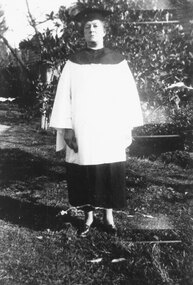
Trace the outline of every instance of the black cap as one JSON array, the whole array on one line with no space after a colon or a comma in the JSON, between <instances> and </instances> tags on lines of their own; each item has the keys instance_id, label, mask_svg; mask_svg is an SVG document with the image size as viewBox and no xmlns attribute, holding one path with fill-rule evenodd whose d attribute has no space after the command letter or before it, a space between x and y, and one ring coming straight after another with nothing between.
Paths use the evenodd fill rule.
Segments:
<instances>
[{"instance_id":1,"label":"black cap","mask_svg":"<svg viewBox=\"0 0 193 285\"><path fill-rule=\"evenodd\" d=\"M85 9L77 13L73 18L76 21L80 22L84 22L93 20L97 19L102 20L106 20L104 19L113 13L111 11L98 8L85 8Z\"/></svg>"}]
</instances>

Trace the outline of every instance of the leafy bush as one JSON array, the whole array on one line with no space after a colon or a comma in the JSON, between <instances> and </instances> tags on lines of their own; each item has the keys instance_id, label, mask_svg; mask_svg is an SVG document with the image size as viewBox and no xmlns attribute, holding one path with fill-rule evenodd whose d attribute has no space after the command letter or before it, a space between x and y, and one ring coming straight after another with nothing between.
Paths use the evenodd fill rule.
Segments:
<instances>
[{"instance_id":1,"label":"leafy bush","mask_svg":"<svg viewBox=\"0 0 193 285\"><path fill-rule=\"evenodd\" d=\"M167 164L171 164L170 163L178 165L184 168L189 167L193 167L193 160L191 158L189 153L184 151L177 151L173 152L169 152L163 153L156 159L163 162Z\"/></svg>"},{"instance_id":2,"label":"leafy bush","mask_svg":"<svg viewBox=\"0 0 193 285\"><path fill-rule=\"evenodd\" d=\"M0 97L4 97L8 98L9 97L13 98L17 98L21 97L22 91L22 86L20 78L20 69L17 67L10 65L6 66L8 67L4 67L0 69L0 92L1 96Z\"/></svg>"},{"instance_id":3,"label":"leafy bush","mask_svg":"<svg viewBox=\"0 0 193 285\"><path fill-rule=\"evenodd\" d=\"M180 133L181 129L178 125L174 124L146 124L143 126L137 127L133 129L133 136L143 136L160 135L175 135Z\"/></svg>"},{"instance_id":4,"label":"leafy bush","mask_svg":"<svg viewBox=\"0 0 193 285\"><path fill-rule=\"evenodd\" d=\"M39 109L41 114L46 116L48 119L50 116L54 100L54 96L57 85L57 84L56 80L49 83L39 81L36 87L37 101L39 104Z\"/></svg>"},{"instance_id":5,"label":"leafy bush","mask_svg":"<svg viewBox=\"0 0 193 285\"><path fill-rule=\"evenodd\" d=\"M179 109L175 109L171 112L170 116L172 120L175 124L178 129L185 130L193 130L193 106L192 104L188 104L185 106L183 106Z\"/></svg>"}]
</instances>

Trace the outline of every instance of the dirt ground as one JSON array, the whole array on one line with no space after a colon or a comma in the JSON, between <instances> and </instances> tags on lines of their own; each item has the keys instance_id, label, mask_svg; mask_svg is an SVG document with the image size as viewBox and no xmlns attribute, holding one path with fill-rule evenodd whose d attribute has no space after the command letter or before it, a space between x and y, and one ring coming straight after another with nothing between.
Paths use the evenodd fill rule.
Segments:
<instances>
[{"instance_id":1,"label":"dirt ground","mask_svg":"<svg viewBox=\"0 0 193 285\"><path fill-rule=\"evenodd\" d=\"M176 285L193 285L193 173L192 168L183 168L173 164L165 164L159 161L129 157L127 163L127 198L128 206L126 210L115 212L115 219L119 233L115 236L108 235L102 223L102 212L99 208L96 212L95 223L89 236L84 239L77 237L77 231L83 220L83 213L80 209L70 208L68 202L67 187L65 177L65 170L64 153L55 153L55 134L50 130L46 132L40 129L39 120L29 122L25 122L17 109L10 111L10 107L3 107L0 113L0 272L0 284L16 285L29 284L77 284L110 284L157 285L161 284Z\"/></svg>"}]
</instances>

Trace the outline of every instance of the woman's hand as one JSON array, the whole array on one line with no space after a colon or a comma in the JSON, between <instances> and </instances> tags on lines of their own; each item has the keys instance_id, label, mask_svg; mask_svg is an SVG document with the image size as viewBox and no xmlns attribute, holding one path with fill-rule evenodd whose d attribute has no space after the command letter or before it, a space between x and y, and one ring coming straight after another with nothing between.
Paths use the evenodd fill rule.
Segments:
<instances>
[{"instance_id":1,"label":"woman's hand","mask_svg":"<svg viewBox=\"0 0 193 285\"><path fill-rule=\"evenodd\" d=\"M74 150L75 153L79 152L78 151L78 147L76 137L75 138L75 133L73 129L64 129L64 139L66 143L70 148Z\"/></svg>"}]
</instances>

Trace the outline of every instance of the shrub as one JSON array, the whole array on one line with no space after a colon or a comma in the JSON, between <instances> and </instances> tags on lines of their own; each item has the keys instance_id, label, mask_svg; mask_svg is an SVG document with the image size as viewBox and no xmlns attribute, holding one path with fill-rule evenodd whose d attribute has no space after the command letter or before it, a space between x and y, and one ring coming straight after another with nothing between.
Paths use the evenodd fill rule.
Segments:
<instances>
[{"instance_id":1,"label":"shrub","mask_svg":"<svg viewBox=\"0 0 193 285\"><path fill-rule=\"evenodd\" d=\"M193 160L191 158L189 153L185 151L175 151L173 152L169 152L163 153L156 159L159 161L161 161L167 164L169 164L171 163L179 166L183 168L192 167L193 167Z\"/></svg>"},{"instance_id":2,"label":"shrub","mask_svg":"<svg viewBox=\"0 0 193 285\"><path fill-rule=\"evenodd\" d=\"M176 128L183 130L192 130L193 128L193 106L192 104L188 104L185 106L183 106L179 109L174 109L173 112L171 112L170 116L176 126Z\"/></svg>"},{"instance_id":3,"label":"shrub","mask_svg":"<svg viewBox=\"0 0 193 285\"><path fill-rule=\"evenodd\" d=\"M137 127L133 129L133 134L134 136L157 135L171 135L178 134L181 132L181 128L178 125L169 123L170 124L163 123L165 124L146 124L143 126Z\"/></svg>"}]
</instances>

